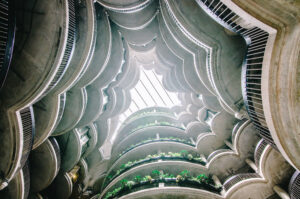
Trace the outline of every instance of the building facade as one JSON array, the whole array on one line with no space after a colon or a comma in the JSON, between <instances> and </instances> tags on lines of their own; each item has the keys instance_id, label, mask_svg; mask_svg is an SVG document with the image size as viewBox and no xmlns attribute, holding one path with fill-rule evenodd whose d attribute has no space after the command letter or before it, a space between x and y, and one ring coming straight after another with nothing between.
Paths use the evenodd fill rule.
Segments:
<instances>
[{"instance_id":1,"label":"building facade","mask_svg":"<svg viewBox=\"0 0 300 199\"><path fill-rule=\"evenodd\" d=\"M299 0L123 0L55 0L46 2L41 0L3 0L0 4L0 40L0 146L0 198L7 199L46 198L91 198L95 199L130 198L150 198L265 199L300 199L300 166L299 105L300 4Z\"/></svg>"}]
</instances>

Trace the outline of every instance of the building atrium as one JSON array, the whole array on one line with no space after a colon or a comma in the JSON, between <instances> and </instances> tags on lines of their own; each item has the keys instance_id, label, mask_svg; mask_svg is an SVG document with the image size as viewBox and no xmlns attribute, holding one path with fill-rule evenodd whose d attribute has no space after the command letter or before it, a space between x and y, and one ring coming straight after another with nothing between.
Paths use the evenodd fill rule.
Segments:
<instances>
[{"instance_id":1,"label":"building atrium","mask_svg":"<svg viewBox=\"0 0 300 199\"><path fill-rule=\"evenodd\" d=\"M209 199L300 199L300 0L47 0L0 0L0 199Z\"/></svg>"}]
</instances>

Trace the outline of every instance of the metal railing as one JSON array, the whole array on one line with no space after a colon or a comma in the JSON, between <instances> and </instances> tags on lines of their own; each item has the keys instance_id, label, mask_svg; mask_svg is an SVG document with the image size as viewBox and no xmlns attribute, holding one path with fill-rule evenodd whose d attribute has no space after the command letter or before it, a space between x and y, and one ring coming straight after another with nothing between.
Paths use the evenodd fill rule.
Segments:
<instances>
[{"instance_id":1,"label":"metal railing","mask_svg":"<svg viewBox=\"0 0 300 199\"><path fill-rule=\"evenodd\" d=\"M227 152L232 152L232 150L228 149L220 149L216 150L209 155L207 159L207 162L210 162L213 158L222 153Z\"/></svg>"},{"instance_id":2,"label":"metal railing","mask_svg":"<svg viewBox=\"0 0 300 199\"><path fill-rule=\"evenodd\" d=\"M0 87L1 89L3 85L6 78L6 76L9 70L10 65L13 52L14 43L15 37L15 33L16 27L14 11L13 6L13 1L9 0L1 0L0 3Z\"/></svg>"},{"instance_id":3,"label":"metal railing","mask_svg":"<svg viewBox=\"0 0 300 199\"><path fill-rule=\"evenodd\" d=\"M68 0L68 5L69 9L68 11L69 15L68 28L68 33L66 47L62 61L53 79L47 88L43 95L45 95L53 88L54 88L61 79L66 71L68 67L72 57L74 49L75 49L75 44L76 38L75 40L76 34L76 21L75 4L74 0Z\"/></svg>"},{"instance_id":4,"label":"metal railing","mask_svg":"<svg viewBox=\"0 0 300 199\"><path fill-rule=\"evenodd\" d=\"M258 168L260 160L260 159L262 155L263 151L264 151L268 144L264 139L261 139L258 143L255 149L254 155L255 163Z\"/></svg>"},{"instance_id":5,"label":"metal railing","mask_svg":"<svg viewBox=\"0 0 300 199\"><path fill-rule=\"evenodd\" d=\"M20 113L22 123L23 131L23 145L21 161L20 162L21 168L23 168L26 163L29 156L30 152L32 149L34 139L35 131L34 118L32 106L28 107L27 107L21 110Z\"/></svg>"},{"instance_id":6,"label":"metal railing","mask_svg":"<svg viewBox=\"0 0 300 199\"><path fill-rule=\"evenodd\" d=\"M215 20L223 26L228 29L234 32L243 36L247 43L247 54L243 64L242 73L242 91L244 102L250 118L256 128L260 134L272 147L277 148L272 138L267 125L263 109L262 100L261 90L262 68L263 60L266 47L269 36L269 34L265 31L248 23L244 19L239 16L228 7L220 0L197 0L198 5L208 14Z\"/></svg>"},{"instance_id":7,"label":"metal railing","mask_svg":"<svg viewBox=\"0 0 300 199\"><path fill-rule=\"evenodd\" d=\"M238 183L244 180L245 180L253 178L260 178L260 175L256 173L248 173L246 174L238 174L231 177L224 182L223 186L225 191L227 191L232 187Z\"/></svg>"},{"instance_id":8,"label":"metal railing","mask_svg":"<svg viewBox=\"0 0 300 199\"><path fill-rule=\"evenodd\" d=\"M50 137L49 140L51 143L55 151L56 156L57 160L57 173L60 169L61 163L61 154L59 145L56 139L52 137Z\"/></svg>"},{"instance_id":9,"label":"metal railing","mask_svg":"<svg viewBox=\"0 0 300 199\"><path fill-rule=\"evenodd\" d=\"M296 171L293 175L290 181L289 186L289 192L291 199L299 199L300 197L300 172L298 171Z\"/></svg>"},{"instance_id":10,"label":"metal railing","mask_svg":"<svg viewBox=\"0 0 300 199\"><path fill-rule=\"evenodd\" d=\"M22 170L23 171L24 187L24 198L28 198L30 189L30 177L29 164L27 161Z\"/></svg>"}]
</instances>

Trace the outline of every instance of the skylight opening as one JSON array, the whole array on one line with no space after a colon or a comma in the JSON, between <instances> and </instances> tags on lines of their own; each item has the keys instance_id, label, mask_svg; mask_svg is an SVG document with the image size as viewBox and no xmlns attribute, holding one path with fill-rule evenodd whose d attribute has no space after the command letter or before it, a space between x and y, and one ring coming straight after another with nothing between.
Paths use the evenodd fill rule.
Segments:
<instances>
[{"instance_id":1,"label":"skylight opening","mask_svg":"<svg viewBox=\"0 0 300 199\"><path fill-rule=\"evenodd\" d=\"M119 115L119 124L117 130L125 120L132 114L139 110L151 107L163 107L170 108L181 105L181 103L178 97L178 93L170 92L165 89L162 83L162 76L157 74L154 70L147 70L142 66L140 66L140 78L138 82L135 87L130 90L131 98L131 102L129 107L124 113ZM111 140L115 139L116 134L115 133Z\"/></svg>"},{"instance_id":2,"label":"skylight opening","mask_svg":"<svg viewBox=\"0 0 300 199\"><path fill-rule=\"evenodd\" d=\"M127 116L125 117L120 117L120 120L125 118L135 112L142 109L150 107L164 107L171 108L174 106L182 104L178 98L178 93L169 92L165 89L162 83L162 76L157 74L156 74L154 70L147 70L141 66L140 69L141 70L140 75L140 79L134 88L130 90L131 98L132 96L132 101L127 111L123 113Z\"/></svg>"}]
</instances>

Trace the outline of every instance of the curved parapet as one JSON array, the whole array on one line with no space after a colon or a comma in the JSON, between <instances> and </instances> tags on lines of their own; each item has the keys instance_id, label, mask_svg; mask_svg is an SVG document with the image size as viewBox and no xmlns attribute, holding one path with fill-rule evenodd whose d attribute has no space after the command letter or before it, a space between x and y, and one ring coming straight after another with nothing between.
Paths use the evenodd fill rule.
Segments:
<instances>
[{"instance_id":1,"label":"curved parapet","mask_svg":"<svg viewBox=\"0 0 300 199\"><path fill-rule=\"evenodd\" d=\"M289 194L291 195L291 199L296 199L300 197L300 186L299 188L300 182L300 178L299 171L296 171L293 175L289 183Z\"/></svg>"},{"instance_id":2,"label":"curved parapet","mask_svg":"<svg viewBox=\"0 0 300 199\"><path fill-rule=\"evenodd\" d=\"M58 173L60 168L61 159L60 154L61 152L58 144L55 138L50 138L47 140L41 145L37 148L31 152L30 159L30 165L31 169L30 176L31 180L30 187L31 192L35 192L34 193L42 191L50 185Z\"/></svg>"},{"instance_id":3,"label":"curved parapet","mask_svg":"<svg viewBox=\"0 0 300 199\"><path fill-rule=\"evenodd\" d=\"M2 127L0 137L1 135L0 143L2 147L0 147L0 153L2 154L0 158L0 170L2 174L0 181L0 188L4 188L7 184L14 176L20 169L22 169L26 162L33 145L33 140L35 132L34 117L32 107L28 107L10 115L18 119L14 123L10 124L7 117L2 118L0 123ZM10 129L5 128L9 123Z\"/></svg>"},{"instance_id":4,"label":"curved parapet","mask_svg":"<svg viewBox=\"0 0 300 199\"><path fill-rule=\"evenodd\" d=\"M5 0L0 3L1 11L1 41L2 43L0 47L1 51L0 76L0 89L1 89L5 81L7 73L8 73L10 66L12 56L14 47L15 33L16 25L14 9L13 1L11 1Z\"/></svg>"},{"instance_id":5,"label":"curved parapet","mask_svg":"<svg viewBox=\"0 0 300 199\"><path fill-rule=\"evenodd\" d=\"M87 104L87 92L85 88L79 89L74 88L70 90L69 90L66 95L66 105L64 109L62 117L59 124L57 126L52 134L54 136L61 135L67 132L75 127L82 117L85 111Z\"/></svg>"},{"instance_id":6,"label":"curved parapet","mask_svg":"<svg viewBox=\"0 0 300 199\"><path fill-rule=\"evenodd\" d=\"M30 184L30 182L29 167L27 163L15 176L9 184L4 190L0 191L0 197L3 198L9 198L27 199L29 194Z\"/></svg>"},{"instance_id":7,"label":"curved parapet","mask_svg":"<svg viewBox=\"0 0 300 199\"><path fill-rule=\"evenodd\" d=\"M178 197L184 199L192 197L198 198L209 199L223 199L223 197L217 194L212 193L208 191L195 189L186 187L164 187L160 188L151 188L135 192L121 197L121 199L125 199L134 197L138 199L139 198L141 199L147 197L147 196L152 197L158 198L166 196L170 196L170 197L174 198ZM186 192L190 194L187 196Z\"/></svg>"},{"instance_id":8,"label":"curved parapet","mask_svg":"<svg viewBox=\"0 0 300 199\"><path fill-rule=\"evenodd\" d=\"M61 119L64 111L66 98L66 91L70 89L78 80L80 75L84 73L90 61L95 45L95 13L94 4L90 1L81 1L79 2L75 1L76 11L76 34L78 38L76 39L76 43L72 58L69 64L66 58L65 63L70 65L69 66L59 82L55 86L51 92L51 93L44 97L39 101L34 104L34 111L36 115L36 118L40 118L36 122L37 134L35 138L34 148L38 147L41 144L50 136L57 126Z\"/></svg>"}]
</instances>

